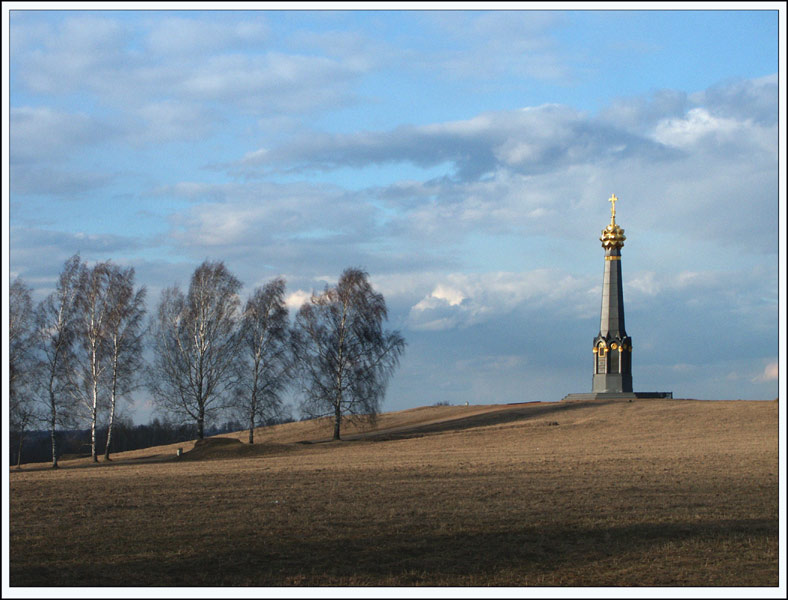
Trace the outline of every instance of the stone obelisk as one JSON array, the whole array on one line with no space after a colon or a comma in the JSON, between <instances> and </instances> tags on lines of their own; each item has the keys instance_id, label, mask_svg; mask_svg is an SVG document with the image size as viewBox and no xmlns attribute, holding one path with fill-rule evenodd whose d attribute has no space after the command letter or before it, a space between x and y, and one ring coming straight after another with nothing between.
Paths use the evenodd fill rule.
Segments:
<instances>
[{"instance_id":1,"label":"stone obelisk","mask_svg":"<svg viewBox=\"0 0 788 600\"><path fill-rule=\"evenodd\" d=\"M625 239L624 231L615 221L616 215L615 204L618 199L613 194L610 199L611 205L611 222L602 232L600 240L605 251L600 326L600 330L593 343L594 365L592 393L629 393L633 391L631 366L632 362L632 342L625 329L621 252Z\"/></svg>"},{"instance_id":2,"label":"stone obelisk","mask_svg":"<svg viewBox=\"0 0 788 600\"><path fill-rule=\"evenodd\" d=\"M604 270L599 334L593 339L593 369L592 392L570 394L564 397L563 401L609 400L632 400L638 398L672 398L672 392L633 392L632 367L632 341L626 332L624 310L621 253L626 237L623 230L616 222L616 207L617 197L613 194L609 200L611 204L611 221L603 230L599 239L605 252L604 261Z\"/></svg>"}]
</instances>

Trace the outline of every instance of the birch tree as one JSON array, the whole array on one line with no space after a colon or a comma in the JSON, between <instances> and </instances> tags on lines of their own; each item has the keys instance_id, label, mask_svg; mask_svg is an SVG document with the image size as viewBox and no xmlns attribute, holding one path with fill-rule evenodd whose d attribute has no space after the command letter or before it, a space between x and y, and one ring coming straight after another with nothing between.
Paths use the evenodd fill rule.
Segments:
<instances>
[{"instance_id":1,"label":"birch tree","mask_svg":"<svg viewBox=\"0 0 788 600\"><path fill-rule=\"evenodd\" d=\"M104 395L109 346L107 336L107 331L110 315L110 263L104 262L95 264L92 268L82 265L79 274L76 298L75 325L76 347L72 368L69 372L72 379L71 389L76 405L89 423L91 434L91 456L93 463L98 461L96 442L96 434L100 405Z\"/></svg>"},{"instance_id":2,"label":"birch tree","mask_svg":"<svg viewBox=\"0 0 788 600\"><path fill-rule=\"evenodd\" d=\"M381 325L388 318L386 304L382 295L374 291L368 280L368 274L361 269L349 268L343 272L336 286L328 287L320 294L313 293L309 301L302 305L295 319L292 342L303 393L301 412L310 417L332 416L334 420L333 440L340 439L342 418L364 417L373 420L379 411L389 379L397 365L405 346L404 338L396 331L385 331Z\"/></svg>"},{"instance_id":3,"label":"birch tree","mask_svg":"<svg viewBox=\"0 0 788 600\"><path fill-rule=\"evenodd\" d=\"M110 452L117 407L119 400L127 397L140 383L140 372L144 366L143 343L146 287L134 290L135 271L131 267L124 269L113 265L109 274L109 312L106 330L108 371L108 414L107 437L104 454L104 460L110 460Z\"/></svg>"},{"instance_id":4,"label":"birch tree","mask_svg":"<svg viewBox=\"0 0 788 600\"><path fill-rule=\"evenodd\" d=\"M21 466L22 449L27 431L37 415L34 400L36 377L38 366L34 353L35 339L35 330L34 309L30 290L18 276L9 286L8 313L8 347L9 357L8 368L9 390L9 431L16 436L17 454L17 468Z\"/></svg>"},{"instance_id":5,"label":"birch tree","mask_svg":"<svg viewBox=\"0 0 788 600\"><path fill-rule=\"evenodd\" d=\"M198 438L203 439L206 417L223 407L229 393L236 386L238 336L236 328L240 303L238 294L241 284L222 262L205 261L193 273L188 292L185 296L176 285L163 290L156 315L151 325L154 360L150 373L148 384L156 402L167 413L194 420L198 429Z\"/></svg>"},{"instance_id":6,"label":"birch tree","mask_svg":"<svg viewBox=\"0 0 788 600\"><path fill-rule=\"evenodd\" d=\"M249 443L254 444L254 429L267 420L280 416L283 405L281 395L290 377L289 319L284 297L286 284L283 278L277 278L256 289L246 303L240 327L239 366L237 396L237 410L249 425Z\"/></svg>"},{"instance_id":7,"label":"birch tree","mask_svg":"<svg viewBox=\"0 0 788 600\"><path fill-rule=\"evenodd\" d=\"M73 360L76 299L81 262L79 255L75 255L66 261L57 281L55 290L44 299L36 308L36 327L38 346L42 366L41 373L42 402L50 434L52 457L52 468L58 468L58 461L56 432L58 427L68 422L70 415L71 382L69 372Z\"/></svg>"}]
</instances>

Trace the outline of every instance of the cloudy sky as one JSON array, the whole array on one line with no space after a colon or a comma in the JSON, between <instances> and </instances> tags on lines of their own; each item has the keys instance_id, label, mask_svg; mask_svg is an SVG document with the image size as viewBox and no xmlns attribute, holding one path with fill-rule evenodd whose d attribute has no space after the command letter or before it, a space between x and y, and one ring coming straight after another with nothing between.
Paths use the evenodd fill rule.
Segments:
<instances>
[{"instance_id":1,"label":"cloudy sky","mask_svg":"<svg viewBox=\"0 0 788 600\"><path fill-rule=\"evenodd\" d=\"M617 220L627 233L622 262L628 334L633 338L633 378L636 391L672 391L677 398L770 399L778 395L779 207L778 4L755 5L765 10L702 11L358 10L109 11L25 10L34 4L3 6L8 46L6 156L8 275L21 277L43 298L69 255L134 266L153 310L163 286L188 283L192 270L205 259L221 260L244 282L244 295L278 274L286 277L291 309L350 266L364 267L389 304L389 327L401 330L409 344L382 410L394 410L442 402L492 403L550 400L591 389L592 341L598 331L604 253L598 239L610 216L609 195L618 195ZM138 398L136 414L144 422L150 413L145 397Z\"/></svg>"}]
</instances>

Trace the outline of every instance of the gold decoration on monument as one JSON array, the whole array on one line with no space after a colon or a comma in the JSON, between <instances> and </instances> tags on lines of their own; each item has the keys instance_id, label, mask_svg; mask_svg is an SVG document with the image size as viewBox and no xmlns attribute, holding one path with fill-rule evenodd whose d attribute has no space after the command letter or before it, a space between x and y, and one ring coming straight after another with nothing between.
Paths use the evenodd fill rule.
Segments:
<instances>
[{"instance_id":1,"label":"gold decoration on monument","mask_svg":"<svg viewBox=\"0 0 788 600\"><path fill-rule=\"evenodd\" d=\"M616 224L615 219L616 210L615 209L615 204L618 200L614 193L608 201L611 202L611 222L602 232L600 239L603 248L607 250L610 249L623 247L626 237L624 234L624 230Z\"/></svg>"}]
</instances>

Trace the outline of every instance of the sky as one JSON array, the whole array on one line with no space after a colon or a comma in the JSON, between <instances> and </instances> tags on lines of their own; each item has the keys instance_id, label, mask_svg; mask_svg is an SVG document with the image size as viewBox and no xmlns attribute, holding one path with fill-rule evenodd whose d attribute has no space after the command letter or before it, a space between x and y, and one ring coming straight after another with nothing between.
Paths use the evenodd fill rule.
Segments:
<instances>
[{"instance_id":1,"label":"sky","mask_svg":"<svg viewBox=\"0 0 788 600\"><path fill-rule=\"evenodd\" d=\"M275 276L286 278L291 315L311 293L335 282L346 267L363 267L389 307L388 329L399 329L408 344L381 409L392 411L444 402L479 404L560 400L565 394L592 391L592 340L598 332L604 262L598 235L610 220L609 196L617 195L617 222L627 232L622 264L627 333L632 337L634 391L672 391L675 398L768 400L778 396L782 358L778 316L783 282L779 277L784 218L778 200L785 181L777 159L785 124L778 123L781 56L779 3L747 3L748 10L668 10L576 10L511 3L483 10L405 10L414 5L349 5L353 9L314 10L314 5L232 5L236 10L150 10L150 5L79 5L80 10L46 10L41 3L4 3L4 61L4 285L20 276L39 300L51 291L65 259L77 252L88 262L107 260L134 267L138 284L148 287L148 312L154 312L162 288L175 284L185 288L194 269L204 260L221 260L244 283L243 298ZM143 391L127 411L137 422L147 422L154 407Z\"/></svg>"}]
</instances>

